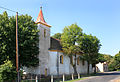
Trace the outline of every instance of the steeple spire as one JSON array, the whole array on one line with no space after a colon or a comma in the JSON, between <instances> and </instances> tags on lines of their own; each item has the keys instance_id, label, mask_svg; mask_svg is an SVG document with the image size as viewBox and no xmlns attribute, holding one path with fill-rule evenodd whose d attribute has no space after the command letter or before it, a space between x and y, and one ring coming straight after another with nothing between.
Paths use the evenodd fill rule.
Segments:
<instances>
[{"instance_id":1,"label":"steeple spire","mask_svg":"<svg viewBox=\"0 0 120 82\"><path fill-rule=\"evenodd\" d=\"M42 7L40 7L40 11L36 21L36 23L39 22L46 23L44 19L42 11Z\"/></svg>"},{"instance_id":2,"label":"steeple spire","mask_svg":"<svg viewBox=\"0 0 120 82\"><path fill-rule=\"evenodd\" d=\"M42 11L42 7L40 7L40 11L36 21L35 23L41 23L48 26L48 27L52 27L49 25L48 25L44 19L43 12Z\"/></svg>"}]
</instances>

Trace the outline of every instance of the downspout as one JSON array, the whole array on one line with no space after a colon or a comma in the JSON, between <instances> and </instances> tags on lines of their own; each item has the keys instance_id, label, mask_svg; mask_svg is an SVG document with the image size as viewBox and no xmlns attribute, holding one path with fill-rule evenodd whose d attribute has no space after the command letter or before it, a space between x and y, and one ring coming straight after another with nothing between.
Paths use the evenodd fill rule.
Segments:
<instances>
[{"instance_id":1,"label":"downspout","mask_svg":"<svg viewBox=\"0 0 120 82\"><path fill-rule=\"evenodd\" d=\"M57 50L57 74L59 78L59 52Z\"/></svg>"}]
</instances>

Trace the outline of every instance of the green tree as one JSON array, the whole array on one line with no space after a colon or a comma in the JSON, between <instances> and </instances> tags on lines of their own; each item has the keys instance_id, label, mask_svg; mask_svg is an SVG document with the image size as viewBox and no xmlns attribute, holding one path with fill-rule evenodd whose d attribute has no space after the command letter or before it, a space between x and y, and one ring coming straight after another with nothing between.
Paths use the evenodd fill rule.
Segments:
<instances>
[{"instance_id":1,"label":"green tree","mask_svg":"<svg viewBox=\"0 0 120 82\"><path fill-rule=\"evenodd\" d=\"M0 82L11 82L17 78L15 78L17 73L15 70L15 67L13 65L11 61L7 60L3 62L5 63L1 65L0 66Z\"/></svg>"},{"instance_id":2,"label":"green tree","mask_svg":"<svg viewBox=\"0 0 120 82\"><path fill-rule=\"evenodd\" d=\"M56 39L59 39L60 41L61 37L61 33L57 33L52 36L52 37Z\"/></svg>"},{"instance_id":3,"label":"green tree","mask_svg":"<svg viewBox=\"0 0 120 82\"><path fill-rule=\"evenodd\" d=\"M114 58L115 62L116 60L116 64L115 68L116 70L120 69L120 50L119 53L116 54Z\"/></svg>"},{"instance_id":4,"label":"green tree","mask_svg":"<svg viewBox=\"0 0 120 82\"><path fill-rule=\"evenodd\" d=\"M100 61L102 63L106 61L105 57L104 59L104 54L98 53L98 57L97 60L98 64Z\"/></svg>"},{"instance_id":5,"label":"green tree","mask_svg":"<svg viewBox=\"0 0 120 82\"><path fill-rule=\"evenodd\" d=\"M85 34L81 37L80 38L78 42L78 46L79 45L82 51L83 52L85 53L81 56L83 56L83 60L84 59L87 61L88 65L88 71L87 69L89 75L89 67L90 63L95 65L97 61L98 56L99 54L98 53L101 45L100 42L96 36L88 35Z\"/></svg>"},{"instance_id":6,"label":"green tree","mask_svg":"<svg viewBox=\"0 0 120 82\"><path fill-rule=\"evenodd\" d=\"M26 67L33 66L37 66L39 61L39 58L38 60L37 56L39 52L39 49L37 45L38 45L39 38L37 37L39 37L38 33L39 31L37 30L37 26L32 19L32 17L27 15L20 15L22 16L18 16L18 34L19 50L19 60L21 68L23 66L28 66ZM16 21L14 16L10 17L9 18L7 12L2 13L4 14L0 14L0 65L5 63L2 61L5 61L9 56L9 59L13 64L15 67L16 51L16 40L15 33L16 33L15 29L16 25Z\"/></svg>"},{"instance_id":7,"label":"green tree","mask_svg":"<svg viewBox=\"0 0 120 82\"><path fill-rule=\"evenodd\" d=\"M104 54L104 58L107 63L109 64L113 58L111 55Z\"/></svg>"},{"instance_id":8,"label":"green tree","mask_svg":"<svg viewBox=\"0 0 120 82\"><path fill-rule=\"evenodd\" d=\"M70 26L68 26L64 28L61 38L61 42L63 49L64 53L68 55L70 58L70 60L72 56L75 56L75 58L74 58L76 62L76 55L76 54L80 53L80 48L77 44L76 46L76 43L78 40L81 35L82 37L82 30L77 24L73 24ZM74 69L74 73L76 74L77 73L76 68L76 63L77 62L73 63L71 61L71 65L72 65Z\"/></svg>"},{"instance_id":9,"label":"green tree","mask_svg":"<svg viewBox=\"0 0 120 82\"><path fill-rule=\"evenodd\" d=\"M112 58L108 65L108 67L109 71L113 71L117 70L116 67L119 63L117 63L117 61L113 58Z\"/></svg>"}]
</instances>

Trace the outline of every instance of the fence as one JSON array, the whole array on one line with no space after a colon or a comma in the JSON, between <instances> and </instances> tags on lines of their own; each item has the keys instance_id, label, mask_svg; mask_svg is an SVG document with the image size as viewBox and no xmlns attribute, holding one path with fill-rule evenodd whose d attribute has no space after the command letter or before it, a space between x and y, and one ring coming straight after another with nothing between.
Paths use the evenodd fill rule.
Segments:
<instances>
[{"instance_id":1,"label":"fence","mask_svg":"<svg viewBox=\"0 0 120 82\"><path fill-rule=\"evenodd\" d=\"M37 75L39 76L32 76L30 79L26 78L21 80L21 82L62 82L70 80L79 79L81 77L80 74L74 75L75 74L68 75L62 74L64 75L60 75L59 77L56 75L46 76L48 77Z\"/></svg>"}]
</instances>

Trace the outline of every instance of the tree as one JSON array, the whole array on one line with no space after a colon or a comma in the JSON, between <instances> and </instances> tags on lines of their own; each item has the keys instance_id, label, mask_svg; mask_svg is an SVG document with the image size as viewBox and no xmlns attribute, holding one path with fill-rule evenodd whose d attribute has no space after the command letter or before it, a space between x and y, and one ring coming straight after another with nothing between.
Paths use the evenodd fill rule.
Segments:
<instances>
[{"instance_id":1,"label":"tree","mask_svg":"<svg viewBox=\"0 0 120 82\"><path fill-rule=\"evenodd\" d=\"M98 53L99 54L97 60L98 64L100 61L101 63L106 62L106 59L104 58L104 54Z\"/></svg>"},{"instance_id":2,"label":"tree","mask_svg":"<svg viewBox=\"0 0 120 82\"><path fill-rule=\"evenodd\" d=\"M111 55L104 54L104 58L107 63L109 64L113 58Z\"/></svg>"},{"instance_id":3,"label":"tree","mask_svg":"<svg viewBox=\"0 0 120 82\"><path fill-rule=\"evenodd\" d=\"M120 69L120 50L119 53L116 54L114 58L115 62L116 60L116 64L115 68L116 70Z\"/></svg>"},{"instance_id":4,"label":"tree","mask_svg":"<svg viewBox=\"0 0 120 82\"><path fill-rule=\"evenodd\" d=\"M115 71L120 69L120 50L119 53L118 53L114 56L113 57L109 55L107 56L106 54L107 57L106 58L108 65L108 69L111 71Z\"/></svg>"},{"instance_id":5,"label":"tree","mask_svg":"<svg viewBox=\"0 0 120 82\"><path fill-rule=\"evenodd\" d=\"M117 70L116 67L119 63L117 63L117 61L113 58L112 58L108 65L109 72L110 71L116 71Z\"/></svg>"},{"instance_id":6,"label":"tree","mask_svg":"<svg viewBox=\"0 0 120 82\"><path fill-rule=\"evenodd\" d=\"M61 36L61 42L63 49L64 53L68 55L70 58L70 60L72 56L75 56L75 62L76 60L76 54L80 53L80 49L78 45L76 45L76 43L78 40L81 35L82 37L82 30L77 24L73 24L70 26L65 27ZM77 73L76 68L76 62L74 63L71 62L71 66L72 65L74 69L74 73L76 74Z\"/></svg>"},{"instance_id":7,"label":"tree","mask_svg":"<svg viewBox=\"0 0 120 82\"><path fill-rule=\"evenodd\" d=\"M0 66L0 82L11 82L17 78L15 78L17 73L15 70L15 67L13 65L11 61L7 60L3 62L5 63L1 65Z\"/></svg>"},{"instance_id":8,"label":"tree","mask_svg":"<svg viewBox=\"0 0 120 82\"><path fill-rule=\"evenodd\" d=\"M59 39L60 41L61 37L61 33L57 33L52 36L52 37L56 39Z\"/></svg>"},{"instance_id":9,"label":"tree","mask_svg":"<svg viewBox=\"0 0 120 82\"><path fill-rule=\"evenodd\" d=\"M98 61L96 60L98 57L98 53L101 45L100 42L96 36L89 35L83 34L83 36L81 37L79 37L78 44L80 47L83 53L84 52L83 56L82 54L83 59L85 59L87 61L88 65L88 75L89 73L89 68L90 62L92 65L93 63L95 67L95 63Z\"/></svg>"},{"instance_id":10,"label":"tree","mask_svg":"<svg viewBox=\"0 0 120 82\"><path fill-rule=\"evenodd\" d=\"M39 31L37 30L37 26L32 19L32 17L27 15L20 15L22 16L18 16L18 38L19 46L18 44L19 48L19 60L21 68L23 66L29 67L30 66L37 66L39 62L39 60L37 56L38 56L39 51L38 44L39 38L38 33ZM7 58L8 56L9 58L9 59L13 64L15 67L16 52L15 54L16 50L16 44L15 46L16 40L15 33L16 21L14 16L10 17L9 18L7 12L2 13L4 14L0 14L0 65L3 64L4 64L4 62Z\"/></svg>"}]
</instances>

